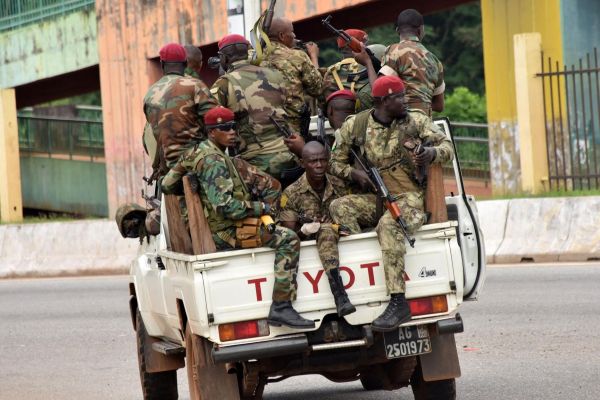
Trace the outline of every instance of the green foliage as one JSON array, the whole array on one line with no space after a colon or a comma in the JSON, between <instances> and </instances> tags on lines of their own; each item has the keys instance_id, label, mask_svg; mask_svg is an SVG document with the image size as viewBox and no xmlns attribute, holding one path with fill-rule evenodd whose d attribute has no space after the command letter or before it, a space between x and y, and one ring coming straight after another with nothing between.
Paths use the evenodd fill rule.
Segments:
<instances>
[{"instance_id":1,"label":"green foliage","mask_svg":"<svg viewBox=\"0 0 600 400\"><path fill-rule=\"evenodd\" d=\"M476 93L471 92L468 88L461 86L455 89L450 95L446 94L444 112L434 115L437 116L447 116L451 121L458 122L476 122L485 123L487 120L485 98Z\"/></svg>"}]
</instances>

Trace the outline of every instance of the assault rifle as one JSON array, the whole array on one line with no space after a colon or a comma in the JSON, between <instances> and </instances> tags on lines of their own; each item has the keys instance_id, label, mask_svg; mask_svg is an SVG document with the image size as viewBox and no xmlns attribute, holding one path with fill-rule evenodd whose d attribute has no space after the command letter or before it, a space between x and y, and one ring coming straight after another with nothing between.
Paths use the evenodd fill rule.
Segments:
<instances>
[{"instance_id":1,"label":"assault rifle","mask_svg":"<svg viewBox=\"0 0 600 400\"><path fill-rule=\"evenodd\" d=\"M268 37L274 14L274 9L276 4L276 0L271 0L267 11L259 19L254 26L250 33L250 37L253 48L254 47L255 51L253 55L252 62L255 65L259 65L263 59L263 55L270 51L271 45Z\"/></svg>"},{"instance_id":2,"label":"assault rifle","mask_svg":"<svg viewBox=\"0 0 600 400\"><path fill-rule=\"evenodd\" d=\"M283 189L297 180L304 172L304 168L298 165L298 166L291 168L286 169L282 171L279 179ZM276 112L272 111L274 112L269 116L270 121L274 124L278 131L281 132L287 139L293 135L288 126L279 122L274 116Z\"/></svg>"},{"instance_id":3,"label":"assault rifle","mask_svg":"<svg viewBox=\"0 0 600 400\"><path fill-rule=\"evenodd\" d=\"M317 127L318 141L322 143L326 148L328 153L330 150L330 146L326 136L325 127L325 117L323 113L322 109L319 108L318 111L317 123Z\"/></svg>"},{"instance_id":4,"label":"assault rifle","mask_svg":"<svg viewBox=\"0 0 600 400\"><path fill-rule=\"evenodd\" d=\"M362 50L361 42L355 38L349 35L343 30L337 29L330 23L332 17L330 14L328 17L322 20L322 24L331 32L338 37L344 40L346 44L352 51L359 54ZM369 48L365 48L366 53L368 54L374 67L375 71L379 71L381 67L381 62L374 54Z\"/></svg>"},{"instance_id":5,"label":"assault rifle","mask_svg":"<svg viewBox=\"0 0 600 400\"><path fill-rule=\"evenodd\" d=\"M372 166L366 158L364 159L353 149L351 149L351 153L360 166L367 174L371 183L376 189L378 198L377 201L383 201L383 205L391 214L394 219L398 224L405 238L409 242L410 246L414 248L415 239L410 237L406 223L402 217L400 209L394 198L390 193L385 184L379 172L376 167Z\"/></svg>"},{"instance_id":6,"label":"assault rifle","mask_svg":"<svg viewBox=\"0 0 600 400\"><path fill-rule=\"evenodd\" d=\"M415 179L418 185L423 189L427 187L427 166L421 166L416 168L415 175ZM431 142L427 141L423 143L419 141L418 145L413 142L408 142L404 143L404 147L409 151L413 152L416 155L418 155L425 151L425 147L431 146Z\"/></svg>"}]
</instances>

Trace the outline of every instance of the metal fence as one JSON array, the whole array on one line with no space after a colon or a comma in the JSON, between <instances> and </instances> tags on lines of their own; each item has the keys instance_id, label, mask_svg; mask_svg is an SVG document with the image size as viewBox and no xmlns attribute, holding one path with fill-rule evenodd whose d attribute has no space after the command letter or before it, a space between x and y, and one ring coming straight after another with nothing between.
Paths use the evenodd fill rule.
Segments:
<instances>
[{"instance_id":1,"label":"metal fence","mask_svg":"<svg viewBox=\"0 0 600 400\"><path fill-rule=\"evenodd\" d=\"M25 154L55 158L86 160L93 162L97 162L104 157L103 125L101 121L89 119L77 119L40 116L28 116L18 115L19 143L21 154Z\"/></svg>"},{"instance_id":2,"label":"metal fence","mask_svg":"<svg viewBox=\"0 0 600 400\"><path fill-rule=\"evenodd\" d=\"M546 124L547 151L550 189L571 190L600 189L600 171L598 167L600 161L600 68L598 51L596 47L592 54L588 53L584 58L580 58L578 64L560 66L549 57L546 60L542 51L542 71L536 75L543 79L544 113Z\"/></svg>"},{"instance_id":3,"label":"metal fence","mask_svg":"<svg viewBox=\"0 0 600 400\"><path fill-rule=\"evenodd\" d=\"M464 177L475 178L489 180L490 176L489 149L488 130L487 124L481 123L459 122L451 122L452 131L462 171Z\"/></svg>"},{"instance_id":4,"label":"metal fence","mask_svg":"<svg viewBox=\"0 0 600 400\"><path fill-rule=\"evenodd\" d=\"M0 3L0 31L11 29L50 17L63 14L86 7L93 8L95 4L95 0L2 0Z\"/></svg>"}]
</instances>

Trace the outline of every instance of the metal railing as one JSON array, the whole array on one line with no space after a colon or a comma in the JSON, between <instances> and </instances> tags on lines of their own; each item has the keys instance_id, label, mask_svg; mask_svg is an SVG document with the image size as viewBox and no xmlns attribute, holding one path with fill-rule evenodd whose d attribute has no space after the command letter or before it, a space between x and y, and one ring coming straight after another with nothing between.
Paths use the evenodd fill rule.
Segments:
<instances>
[{"instance_id":1,"label":"metal railing","mask_svg":"<svg viewBox=\"0 0 600 400\"><path fill-rule=\"evenodd\" d=\"M95 4L95 0L2 0L0 3L0 31L12 29L47 18L71 12L85 7L93 8Z\"/></svg>"},{"instance_id":2,"label":"metal railing","mask_svg":"<svg viewBox=\"0 0 600 400\"><path fill-rule=\"evenodd\" d=\"M594 48L593 53L588 53L585 58L580 58L577 65L560 65L549 57L546 60L542 51L542 71L536 75L542 79L544 101L543 103L546 126L547 151L550 189L573 190L600 189L600 66L598 49Z\"/></svg>"},{"instance_id":3,"label":"metal railing","mask_svg":"<svg viewBox=\"0 0 600 400\"><path fill-rule=\"evenodd\" d=\"M56 158L86 160L93 162L99 162L104 156L103 125L101 121L86 119L79 119L39 116L26 116L18 115L19 145L21 154L26 154Z\"/></svg>"},{"instance_id":4,"label":"metal railing","mask_svg":"<svg viewBox=\"0 0 600 400\"><path fill-rule=\"evenodd\" d=\"M459 122L451 122L452 131L460 163L463 176L467 177L483 179L490 179L489 145L487 124L481 123Z\"/></svg>"}]
</instances>

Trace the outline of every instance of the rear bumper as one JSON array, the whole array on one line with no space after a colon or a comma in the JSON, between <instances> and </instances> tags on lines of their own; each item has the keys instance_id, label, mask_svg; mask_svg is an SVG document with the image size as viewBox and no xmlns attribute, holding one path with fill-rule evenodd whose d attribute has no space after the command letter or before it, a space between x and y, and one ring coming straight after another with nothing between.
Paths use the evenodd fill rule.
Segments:
<instances>
[{"instance_id":1,"label":"rear bumper","mask_svg":"<svg viewBox=\"0 0 600 400\"><path fill-rule=\"evenodd\" d=\"M295 337L265 342L239 345L230 346L217 348L213 348L212 352L212 356L215 363L219 363L239 361L254 359L259 359L286 355L303 352L308 349L309 345L306 335L300 335Z\"/></svg>"},{"instance_id":2,"label":"rear bumper","mask_svg":"<svg viewBox=\"0 0 600 400\"><path fill-rule=\"evenodd\" d=\"M373 343L373 338L370 326L366 325L363 329L364 335L364 339L313 345L309 345L308 337L304 334L300 334L295 336L282 339L266 341L266 342L224 346L212 349L212 356L215 363L233 362L282 356L301 353L308 351L315 352L345 348L358 347L370 347ZM459 313L455 316L435 322L436 330L439 335L459 333L464 331L463 321Z\"/></svg>"}]
</instances>

